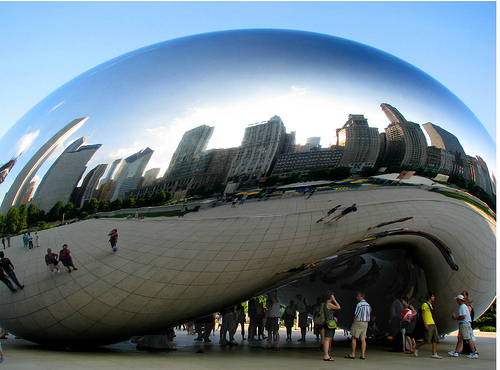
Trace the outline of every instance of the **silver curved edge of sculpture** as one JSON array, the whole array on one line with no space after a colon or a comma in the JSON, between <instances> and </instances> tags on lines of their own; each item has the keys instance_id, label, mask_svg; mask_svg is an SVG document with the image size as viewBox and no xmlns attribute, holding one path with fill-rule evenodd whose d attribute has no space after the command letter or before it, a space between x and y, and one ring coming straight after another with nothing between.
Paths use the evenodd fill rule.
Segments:
<instances>
[{"instance_id":1,"label":"silver curved edge of sculpture","mask_svg":"<svg viewBox=\"0 0 500 370\"><path fill-rule=\"evenodd\" d=\"M174 39L133 51L97 66L63 85L30 110L0 140L0 193L4 194L1 208L5 254L15 266L16 277L25 287L14 293L0 283L0 326L13 334L37 343L84 345L116 343L134 335L151 334L223 309L277 287L282 305L299 293L313 302L327 290L334 290L342 307L339 326L349 330L357 291L365 291L381 329L387 326L390 305L394 296L409 296L418 305L429 290L436 294L435 317L442 334L456 329L449 317L455 309L453 297L465 290L473 299L477 316L487 309L495 296L496 217L492 203L496 191L487 166L495 167L495 144L472 112L452 93L428 75L396 57L368 46L332 36L299 31L258 29L219 32ZM51 272L46 262L47 247L59 255L64 243L68 245L75 268L70 274L64 266ZM109 232L118 229L117 251L111 249ZM28 230L33 238L25 247L22 234Z\"/></svg>"}]
</instances>

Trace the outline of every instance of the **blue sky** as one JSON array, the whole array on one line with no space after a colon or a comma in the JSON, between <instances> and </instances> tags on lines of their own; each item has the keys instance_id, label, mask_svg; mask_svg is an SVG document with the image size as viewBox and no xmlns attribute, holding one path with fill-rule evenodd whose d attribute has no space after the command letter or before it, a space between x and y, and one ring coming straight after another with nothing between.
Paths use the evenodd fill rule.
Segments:
<instances>
[{"instance_id":1,"label":"blue sky","mask_svg":"<svg viewBox=\"0 0 500 370\"><path fill-rule=\"evenodd\" d=\"M165 40L199 33L233 29L256 28L284 28L324 33L345 38L372 46L394 55L414 65L429 74L450 89L471 109L495 139L496 127L496 7L495 1L481 2L431 2L0 2L0 68L4 71L0 76L0 135L41 99L66 82L98 64L132 50Z\"/></svg>"}]
</instances>

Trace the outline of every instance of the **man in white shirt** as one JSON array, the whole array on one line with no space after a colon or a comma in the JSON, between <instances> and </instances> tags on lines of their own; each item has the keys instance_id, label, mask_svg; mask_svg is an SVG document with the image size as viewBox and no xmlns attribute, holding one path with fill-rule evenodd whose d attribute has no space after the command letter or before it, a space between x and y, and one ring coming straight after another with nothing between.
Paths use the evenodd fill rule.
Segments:
<instances>
[{"instance_id":1,"label":"man in white shirt","mask_svg":"<svg viewBox=\"0 0 500 370\"><path fill-rule=\"evenodd\" d=\"M452 319L458 321L459 326L459 330L456 347L454 351L447 352L451 357L458 357L460 348L461 348L463 341L467 341L472 351L467 357L471 359L478 359L478 354L473 341L472 338L473 333L471 325L472 320L471 319L470 312L468 308L465 303L465 298L463 295L459 295L456 297L456 301L459 306L458 316L452 316Z\"/></svg>"},{"instance_id":2,"label":"man in white shirt","mask_svg":"<svg viewBox=\"0 0 500 370\"><path fill-rule=\"evenodd\" d=\"M355 359L355 357L357 342L358 337L361 342L361 354L360 359L365 359L366 347L366 336L368 324L370 320L371 311L371 307L365 300L365 294L362 292L358 292L357 297L358 303L355 310L355 315L353 323L350 331L351 335L351 348L352 352L344 357L346 358Z\"/></svg>"}]
</instances>

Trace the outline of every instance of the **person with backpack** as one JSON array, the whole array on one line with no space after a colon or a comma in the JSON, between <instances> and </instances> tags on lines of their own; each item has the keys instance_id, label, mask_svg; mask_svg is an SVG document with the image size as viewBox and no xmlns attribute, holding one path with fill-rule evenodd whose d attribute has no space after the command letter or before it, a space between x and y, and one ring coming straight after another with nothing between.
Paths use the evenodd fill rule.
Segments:
<instances>
[{"instance_id":1,"label":"person with backpack","mask_svg":"<svg viewBox=\"0 0 500 370\"><path fill-rule=\"evenodd\" d=\"M336 310L340 310L341 308L340 304L336 300L333 292L328 290L325 294L325 302L321 304L320 312L320 316L324 316L324 322L323 326L324 330L324 341L323 346L324 356L323 361L335 361L329 354L335 333L336 328L338 327L336 318L334 312Z\"/></svg>"},{"instance_id":2,"label":"person with backpack","mask_svg":"<svg viewBox=\"0 0 500 370\"><path fill-rule=\"evenodd\" d=\"M428 343L432 345L432 353L431 358L438 359L442 359L442 357L437 354L437 345L439 342L439 336L437 328L432 314L433 308L432 304L436 298L434 294L429 291L426 296L427 301L423 303L421 310L422 310L422 317L424 325L425 331L424 340L416 345L414 352L414 356L418 358L419 352L419 348L425 344Z\"/></svg>"}]
</instances>

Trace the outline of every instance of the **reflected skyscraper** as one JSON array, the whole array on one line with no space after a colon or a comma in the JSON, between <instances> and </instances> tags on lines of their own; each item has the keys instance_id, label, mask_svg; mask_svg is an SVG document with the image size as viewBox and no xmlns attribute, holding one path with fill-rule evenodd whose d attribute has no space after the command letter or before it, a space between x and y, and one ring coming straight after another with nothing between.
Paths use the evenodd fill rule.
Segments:
<instances>
[{"instance_id":1,"label":"reflected skyscraper","mask_svg":"<svg viewBox=\"0 0 500 370\"><path fill-rule=\"evenodd\" d=\"M425 123L421 126L425 129L431 140L431 145L440 148L444 149L454 154L465 155L465 152L457 137L451 133L446 130L442 129L441 127L430 122Z\"/></svg>"},{"instance_id":2,"label":"reflected skyscraper","mask_svg":"<svg viewBox=\"0 0 500 370\"><path fill-rule=\"evenodd\" d=\"M386 134L386 145L384 158L381 162L385 165L394 166L405 165L417 167L424 167L427 161L427 145L426 140L420 125L406 120L402 114L395 108L388 104L382 103L381 108L391 123L385 130Z\"/></svg>"},{"instance_id":3,"label":"reflected skyscraper","mask_svg":"<svg viewBox=\"0 0 500 370\"><path fill-rule=\"evenodd\" d=\"M348 166L360 171L364 166L373 167L377 159L379 152L379 145L378 128L373 128L368 126L368 122L364 115L356 115L350 114L348 120L342 128L336 130L336 136L337 140L336 145L344 148L343 155L339 165L344 166Z\"/></svg>"},{"instance_id":4,"label":"reflected skyscraper","mask_svg":"<svg viewBox=\"0 0 500 370\"><path fill-rule=\"evenodd\" d=\"M203 153L206 149L208 143L213 133L214 128L206 125L202 125L186 132L183 136L176 150L173 155L165 175L165 178L170 179L180 177L193 172L193 166L197 156Z\"/></svg>"},{"instance_id":5,"label":"reflected skyscraper","mask_svg":"<svg viewBox=\"0 0 500 370\"><path fill-rule=\"evenodd\" d=\"M114 192L110 199L112 201L118 198L124 198L126 193L131 190L136 188L141 180L145 169L154 151L150 148L146 148L128 157L122 162L120 168L116 171L119 173L117 178L114 181Z\"/></svg>"},{"instance_id":6,"label":"reflected skyscraper","mask_svg":"<svg viewBox=\"0 0 500 370\"><path fill-rule=\"evenodd\" d=\"M235 182L251 180L257 180L268 175L272 168L276 160L277 155L282 154L286 141L286 129L280 117L276 116L267 121L253 124L246 128L242 142L228 176Z\"/></svg>"},{"instance_id":7,"label":"reflected skyscraper","mask_svg":"<svg viewBox=\"0 0 500 370\"><path fill-rule=\"evenodd\" d=\"M81 137L68 146L53 164L44 176L33 197L32 201L38 208L47 212L60 200L65 204L69 201L71 196L87 167L87 163L101 146L101 144L83 146L86 138Z\"/></svg>"},{"instance_id":8,"label":"reflected skyscraper","mask_svg":"<svg viewBox=\"0 0 500 370\"><path fill-rule=\"evenodd\" d=\"M98 198L98 191L99 181L104 174L108 164L99 164L88 173L85 177L81 187L80 187L75 195L74 203L76 207L80 207L87 201L93 198Z\"/></svg>"},{"instance_id":9,"label":"reflected skyscraper","mask_svg":"<svg viewBox=\"0 0 500 370\"><path fill-rule=\"evenodd\" d=\"M88 116L83 118L79 118L72 121L60 130L37 151L19 173L7 192L0 208L0 212L4 214L13 206L18 207L21 203L21 198L26 192L26 188L30 186L30 183L38 170L57 147L59 145L67 138L84 124L88 120Z\"/></svg>"}]
</instances>

